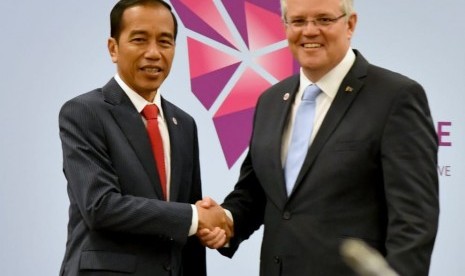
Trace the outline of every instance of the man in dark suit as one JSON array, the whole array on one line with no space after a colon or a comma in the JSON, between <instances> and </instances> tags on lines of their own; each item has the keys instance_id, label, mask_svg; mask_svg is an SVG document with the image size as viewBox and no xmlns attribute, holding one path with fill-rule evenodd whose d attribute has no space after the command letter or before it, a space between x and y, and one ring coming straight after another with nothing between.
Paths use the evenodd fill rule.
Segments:
<instances>
[{"instance_id":1,"label":"man in dark suit","mask_svg":"<svg viewBox=\"0 0 465 276\"><path fill-rule=\"evenodd\" d=\"M167 4L160 0L122 0L117 3L111 13L111 36L108 41L108 47L112 60L117 66L117 74L103 87L79 96L65 103L59 114L60 135L63 151L63 170L68 182L69 208L68 238L60 275L134 275L199 276L206 275L205 250L195 235L199 226L209 228L220 237L226 235L225 231L216 229L208 219L215 219L215 214L194 205L201 197L201 187L196 124L191 116L161 97L158 90L170 71L174 55L177 26L176 19ZM146 118L146 108L158 109L159 113ZM221 222L224 212L218 207L216 213ZM155 131L159 140L152 140Z\"/></svg>"},{"instance_id":2,"label":"man in dark suit","mask_svg":"<svg viewBox=\"0 0 465 276\"><path fill-rule=\"evenodd\" d=\"M418 83L397 73L369 64L359 52L351 49L350 41L356 26L357 17L351 0L281 0L282 8L290 50L301 65L301 73L281 81L264 92L257 103L252 136L249 151L241 168L239 181L221 206L231 212L234 222L234 236L227 247L219 249L222 254L231 257L243 241L263 224L264 228L260 262L260 276L285 276L320 275L325 276L354 275L341 259L339 252L340 243L347 237L361 239L379 251L399 275L427 276L437 229L438 219L437 139L424 90ZM302 97L306 86L318 86L320 92L316 98L316 109L312 127L307 127L310 139L299 151L305 155L295 180L286 184L289 166L288 159ZM206 229L201 233L205 244L213 248L224 246ZM204 207L217 204L212 200L205 200Z\"/></svg>"}]
</instances>

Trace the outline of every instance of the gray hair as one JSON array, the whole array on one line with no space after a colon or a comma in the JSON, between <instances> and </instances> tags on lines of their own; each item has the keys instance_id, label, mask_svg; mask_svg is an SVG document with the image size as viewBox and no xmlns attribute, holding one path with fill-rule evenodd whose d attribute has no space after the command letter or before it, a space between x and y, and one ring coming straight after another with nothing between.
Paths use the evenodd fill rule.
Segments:
<instances>
[{"instance_id":1,"label":"gray hair","mask_svg":"<svg viewBox=\"0 0 465 276\"><path fill-rule=\"evenodd\" d=\"M346 14L346 18L347 20L354 11L353 0L340 0L341 11ZM287 0L280 0L281 6L281 13L283 21L287 20L286 19L287 9Z\"/></svg>"}]
</instances>

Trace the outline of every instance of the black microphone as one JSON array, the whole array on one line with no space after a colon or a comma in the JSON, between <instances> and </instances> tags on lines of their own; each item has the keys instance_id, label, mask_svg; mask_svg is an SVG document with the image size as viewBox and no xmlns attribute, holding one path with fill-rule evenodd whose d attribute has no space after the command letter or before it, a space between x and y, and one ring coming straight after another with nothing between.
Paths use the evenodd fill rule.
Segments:
<instances>
[{"instance_id":1,"label":"black microphone","mask_svg":"<svg viewBox=\"0 0 465 276\"><path fill-rule=\"evenodd\" d=\"M341 254L346 264L350 266L359 276L399 276L389 265L381 254L361 240L357 239L345 239L342 243L340 249Z\"/></svg>"}]
</instances>

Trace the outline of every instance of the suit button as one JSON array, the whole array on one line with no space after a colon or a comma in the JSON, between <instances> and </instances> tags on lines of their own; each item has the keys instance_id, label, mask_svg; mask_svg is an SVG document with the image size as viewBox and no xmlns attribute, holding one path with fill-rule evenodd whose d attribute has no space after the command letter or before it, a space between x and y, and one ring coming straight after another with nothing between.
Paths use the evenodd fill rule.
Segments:
<instances>
[{"instance_id":1,"label":"suit button","mask_svg":"<svg viewBox=\"0 0 465 276\"><path fill-rule=\"evenodd\" d=\"M287 211L286 210L283 214L283 219L287 220L291 219L291 213Z\"/></svg>"},{"instance_id":2,"label":"suit button","mask_svg":"<svg viewBox=\"0 0 465 276\"><path fill-rule=\"evenodd\" d=\"M274 256L274 261L277 265L278 264L282 261L281 260L278 256Z\"/></svg>"}]
</instances>

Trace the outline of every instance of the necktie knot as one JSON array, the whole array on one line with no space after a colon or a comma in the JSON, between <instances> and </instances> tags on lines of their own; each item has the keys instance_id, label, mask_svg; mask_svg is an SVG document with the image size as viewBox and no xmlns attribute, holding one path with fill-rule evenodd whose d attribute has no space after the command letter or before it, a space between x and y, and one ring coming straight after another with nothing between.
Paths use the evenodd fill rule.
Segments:
<instances>
[{"instance_id":1,"label":"necktie knot","mask_svg":"<svg viewBox=\"0 0 465 276\"><path fill-rule=\"evenodd\" d=\"M149 104L151 105L146 105L142 111L143 112L141 112L145 119L148 120L157 119L158 113L158 107L154 104Z\"/></svg>"},{"instance_id":2,"label":"necktie knot","mask_svg":"<svg viewBox=\"0 0 465 276\"><path fill-rule=\"evenodd\" d=\"M305 90L302 97L302 101L314 101L321 91L318 86L314 85L309 85Z\"/></svg>"}]
</instances>

